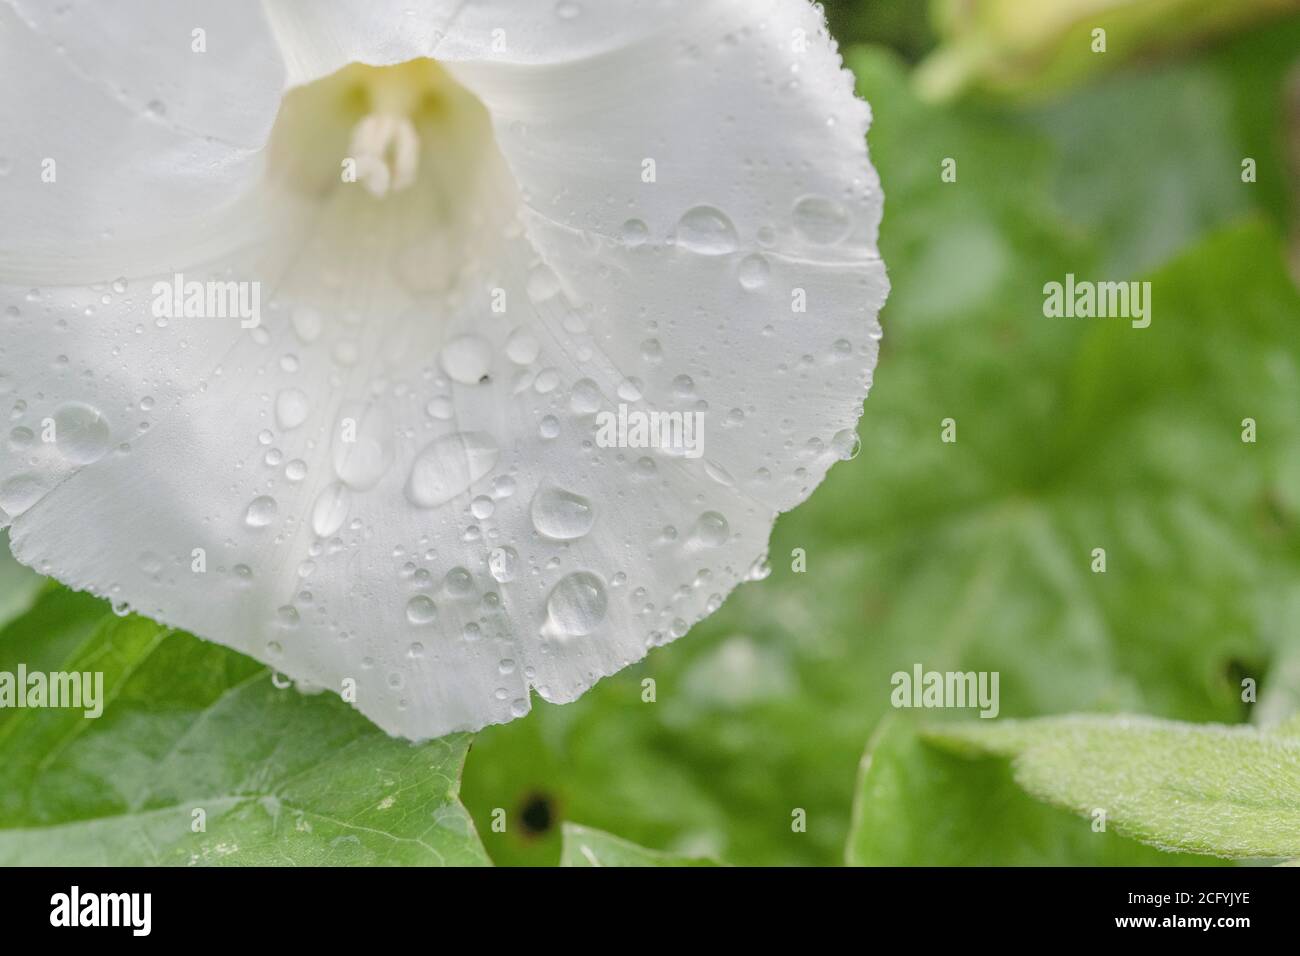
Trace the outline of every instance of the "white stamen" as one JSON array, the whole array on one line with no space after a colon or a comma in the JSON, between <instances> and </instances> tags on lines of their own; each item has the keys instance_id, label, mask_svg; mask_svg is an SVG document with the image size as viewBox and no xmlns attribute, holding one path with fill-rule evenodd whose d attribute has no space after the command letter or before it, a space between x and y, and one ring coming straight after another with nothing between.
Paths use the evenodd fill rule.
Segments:
<instances>
[{"instance_id":1,"label":"white stamen","mask_svg":"<svg viewBox=\"0 0 1300 956\"><path fill-rule=\"evenodd\" d=\"M420 145L419 137L410 119L404 116L382 113L365 116L354 128L351 135L350 150L356 161L358 181L377 198L405 189L414 183L418 169Z\"/></svg>"}]
</instances>

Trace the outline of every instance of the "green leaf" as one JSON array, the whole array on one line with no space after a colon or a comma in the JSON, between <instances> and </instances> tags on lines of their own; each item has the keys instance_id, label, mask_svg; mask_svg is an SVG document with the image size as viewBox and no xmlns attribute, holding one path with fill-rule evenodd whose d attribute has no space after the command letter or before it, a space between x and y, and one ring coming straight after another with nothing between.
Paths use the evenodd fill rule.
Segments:
<instances>
[{"instance_id":1,"label":"green leaf","mask_svg":"<svg viewBox=\"0 0 1300 956\"><path fill-rule=\"evenodd\" d=\"M563 840L560 866L568 867L706 867L721 865L712 859L671 854L645 848L602 831L566 822L562 828Z\"/></svg>"},{"instance_id":2,"label":"green leaf","mask_svg":"<svg viewBox=\"0 0 1300 956\"><path fill-rule=\"evenodd\" d=\"M1032 795L1064 809L1090 816L1104 810L1106 823L1117 832L1165 850L1180 850L1232 858L1291 858L1300 855L1300 738L1288 731L1214 725L1196 725L1138 717L1071 717L948 726L931 732L930 739L956 752L1011 757L1016 782Z\"/></svg>"},{"instance_id":3,"label":"green leaf","mask_svg":"<svg viewBox=\"0 0 1300 956\"><path fill-rule=\"evenodd\" d=\"M283 864L482 864L488 861L468 815L458 801L458 779L470 739L463 734L416 746L389 738L331 694L308 695L274 685L270 671L235 653L136 617L118 618L101 601L59 588L45 593L32 610L0 631L0 672L102 672L104 708L99 718L87 718L84 709L0 709L0 861L2 865Z\"/></svg>"},{"instance_id":4,"label":"green leaf","mask_svg":"<svg viewBox=\"0 0 1300 956\"><path fill-rule=\"evenodd\" d=\"M1095 865L1206 865L1206 857L1168 855L1108 832L1093 832L1088 821L1078 821L1065 812L1031 799L1016 785L1006 761L993 759L968 760L928 745L917 735L912 721L887 718L864 757L859 776L852 829L846 850L847 863L860 866L1075 865L1084 860Z\"/></svg>"},{"instance_id":5,"label":"green leaf","mask_svg":"<svg viewBox=\"0 0 1300 956\"><path fill-rule=\"evenodd\" d=\"M43 579L27 568L19 564L10 554L7 531L0 531L0 627L30 607L43 583Z\"/></svg>"}]
</instances>

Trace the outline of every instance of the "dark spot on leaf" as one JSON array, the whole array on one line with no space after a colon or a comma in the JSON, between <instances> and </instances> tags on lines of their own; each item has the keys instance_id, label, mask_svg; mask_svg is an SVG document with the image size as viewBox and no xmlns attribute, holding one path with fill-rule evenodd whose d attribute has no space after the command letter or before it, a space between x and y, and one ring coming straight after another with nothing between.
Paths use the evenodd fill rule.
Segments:
<instances>
[{"instance_id":1,"label":"dark spot on leaf","mask_svg":"<svg viewBox=\"0 0 1300 956\"><path fill-rule=\"evenodd\" d=\"M1258 696L1259 688L1263 684L1267 666L1264 662L1233 656L1224 661L1221 667L1221 673L1230 693L1234 694L1240 702L1240 714L1243 721L1250 721L1255 703L1241 700L1243 689L1242 682L1248 678L1255 680L1255 692Z\"/></svg>"},{"instance_id":2,"label":"dark spot on leaf","mask_svg":"<svg viewBox=\"0 0 1300 956\"><path fill-rule=\"evenodd\" d=\"M536 793L525 798L520 813L520 818L526 833L530 836L540 836L546 833L553 827L555 817L551 800L546 794Z\"/></svg>"}]
</instances>

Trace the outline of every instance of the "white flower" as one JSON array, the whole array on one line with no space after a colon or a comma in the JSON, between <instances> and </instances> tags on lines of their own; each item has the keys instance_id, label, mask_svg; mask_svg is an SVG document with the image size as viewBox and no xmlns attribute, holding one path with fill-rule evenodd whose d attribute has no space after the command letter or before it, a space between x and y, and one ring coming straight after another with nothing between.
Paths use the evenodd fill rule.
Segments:
<instances>
[{"instance_id":1,"label":"white flower","mask_svg":"<svg viewBox=\"0 0 1300 956\"><path fill-rule=\"evenodd\" d=\"M419 0L64 3L8 0L0 4L0 401L9 415L0 456L0 515L20 560L67 583L251 655L304 685L337 691L387 731L417 739L508 720L529 710L530 690L561 703L689 629L761 566L775 515L805 499L837 458L849 456L874 361L886 281L875 243L883 199L864 144L869 118L815 8L801 0Z\"/></svg>"}]
</instances>

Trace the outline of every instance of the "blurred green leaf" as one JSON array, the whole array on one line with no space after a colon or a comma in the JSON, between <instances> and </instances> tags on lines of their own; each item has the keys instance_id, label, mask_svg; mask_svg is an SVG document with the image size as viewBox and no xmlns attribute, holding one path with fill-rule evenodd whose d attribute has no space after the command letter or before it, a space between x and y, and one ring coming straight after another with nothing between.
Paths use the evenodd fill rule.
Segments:
<instances>
[{"instance_id":1,"label":"blurred green leaf","mask_svg":"<svg viewBox=\"0 0 1300 956\"><path fill-rule=\"evenodd\" d=\"M6 531L0 531L0 627L30 607L43 583L43 579L29 569L19 564L11 555Z\"/></svg>"},{"instance_id":2,"label":"blurred green leaf","mask_svg":"<svg viewBox=\"0 0 1300 956\"><path fill-rule=\"evenodd\" d=\"M1017 787L1007 762L1001 759L970 759L931 746L918 736L911 721L887 718L863 759L846 857L848 864L866 866L1075 865L1084 860L1096 865L1206 865L1206 857L1163 853L1109 832L1093 832L1089 821L1079 821L1063 811L1036 801ZM951 724L956 735L975 723L973 734L990 725L995 730L1006 722L977 720Z\"/></svg>"},{"instance_id":3,"label":"blurred green leaf","mask_svg":"<svg viewBox=\"0 0 1300 956\"><path fill-rule=\"evenodd\" d=\"M247 658L137 617L119 618L102 601L59 588L45 593L32 610L0 631L0 670L102 672L105 707L97 719L71 709L1 709L0 718L0 865L281 864L480 864L488 862L468 815L457 800L458 779L470 738L460 735L416 746L389 738L332 694L308 695L274 686L271 673ZM206 830L196 832L196 810L202 810Z\"/></svg>"},{"instance_id":4,"label":"blurred green leaf","mask_svg":"<svg viewBox=\"0 0 1300 956\"><path fill-rule=\"evenodd\" d=\"M942 44L918 69L917 84L927 97L942 99L971 89L1025 97L1038 97L1143 56L1192 48L1206 41L1300 9L1297 0L1054 0L936 0L934 21Z\"/></svg>"},{"instance_id":5,"label":"blurred green leaf","mask_svg":"<svg viewBox=\"0 0 1300 956\"><path fill-rule=\"evenodd\" d=\"M911 61L918 59L933 47L935 40L926 3L922 0L822 0L832 34L842 46L863 43L870 43L890 47Z\"/></svg>"},{"instance_id":6,"label":"blurred green leaf","mask_svg":"<svg viewBox=\"0 0 1300 956\"><path fill-rule=\"evenodd\" d=\"M1025 125L1046 137L1063 160L1055 164L1049 188L1069 222L1095 242L1099 266L1114 278L1130 278L1158 267L1200 235L1251 214L1269 218L1283 231L1289 217L1288 161L1279 129L1285 115L1286 78L1300 63L1300 17L1294 17L1224 43L1200 57L1151 64L1146 70L1117 73L1025 114ZM1242 182L1242 162L1253 159L1255 182Z\"/></svg>"},{"instance_id":7,"label":"blurred green leaf","mask_svg":"<svg viewBox=\"0 0 1300 956\"><path fill-rule=\"evenodd\" d=\"M705 858L678 856L645 848L597 830L569 823L563 825L561 866L570 867L701 867L718 866L718 862Z\"/></svg>"},{"instance_id":8,"label":"blurred green leaf","mask_svg":"<svg viewBox=\"0 0 1300 956\"><path fill-rule=\"evenodd\" d=\"M1300 855L1300 737L1284 731L1265 732L1249 726L1195 725L1133 717L1102 718L1079 716L1038 720L952 724L931 733L928 738L955 751L1011 758L1016 782L1039 799L1088 817L1103 809L1107 827L1154 846L1234 858L1289 858ZM1003 831L1008 837L1017 830L1012 820Z\"/></svg>"}]
</instances>

